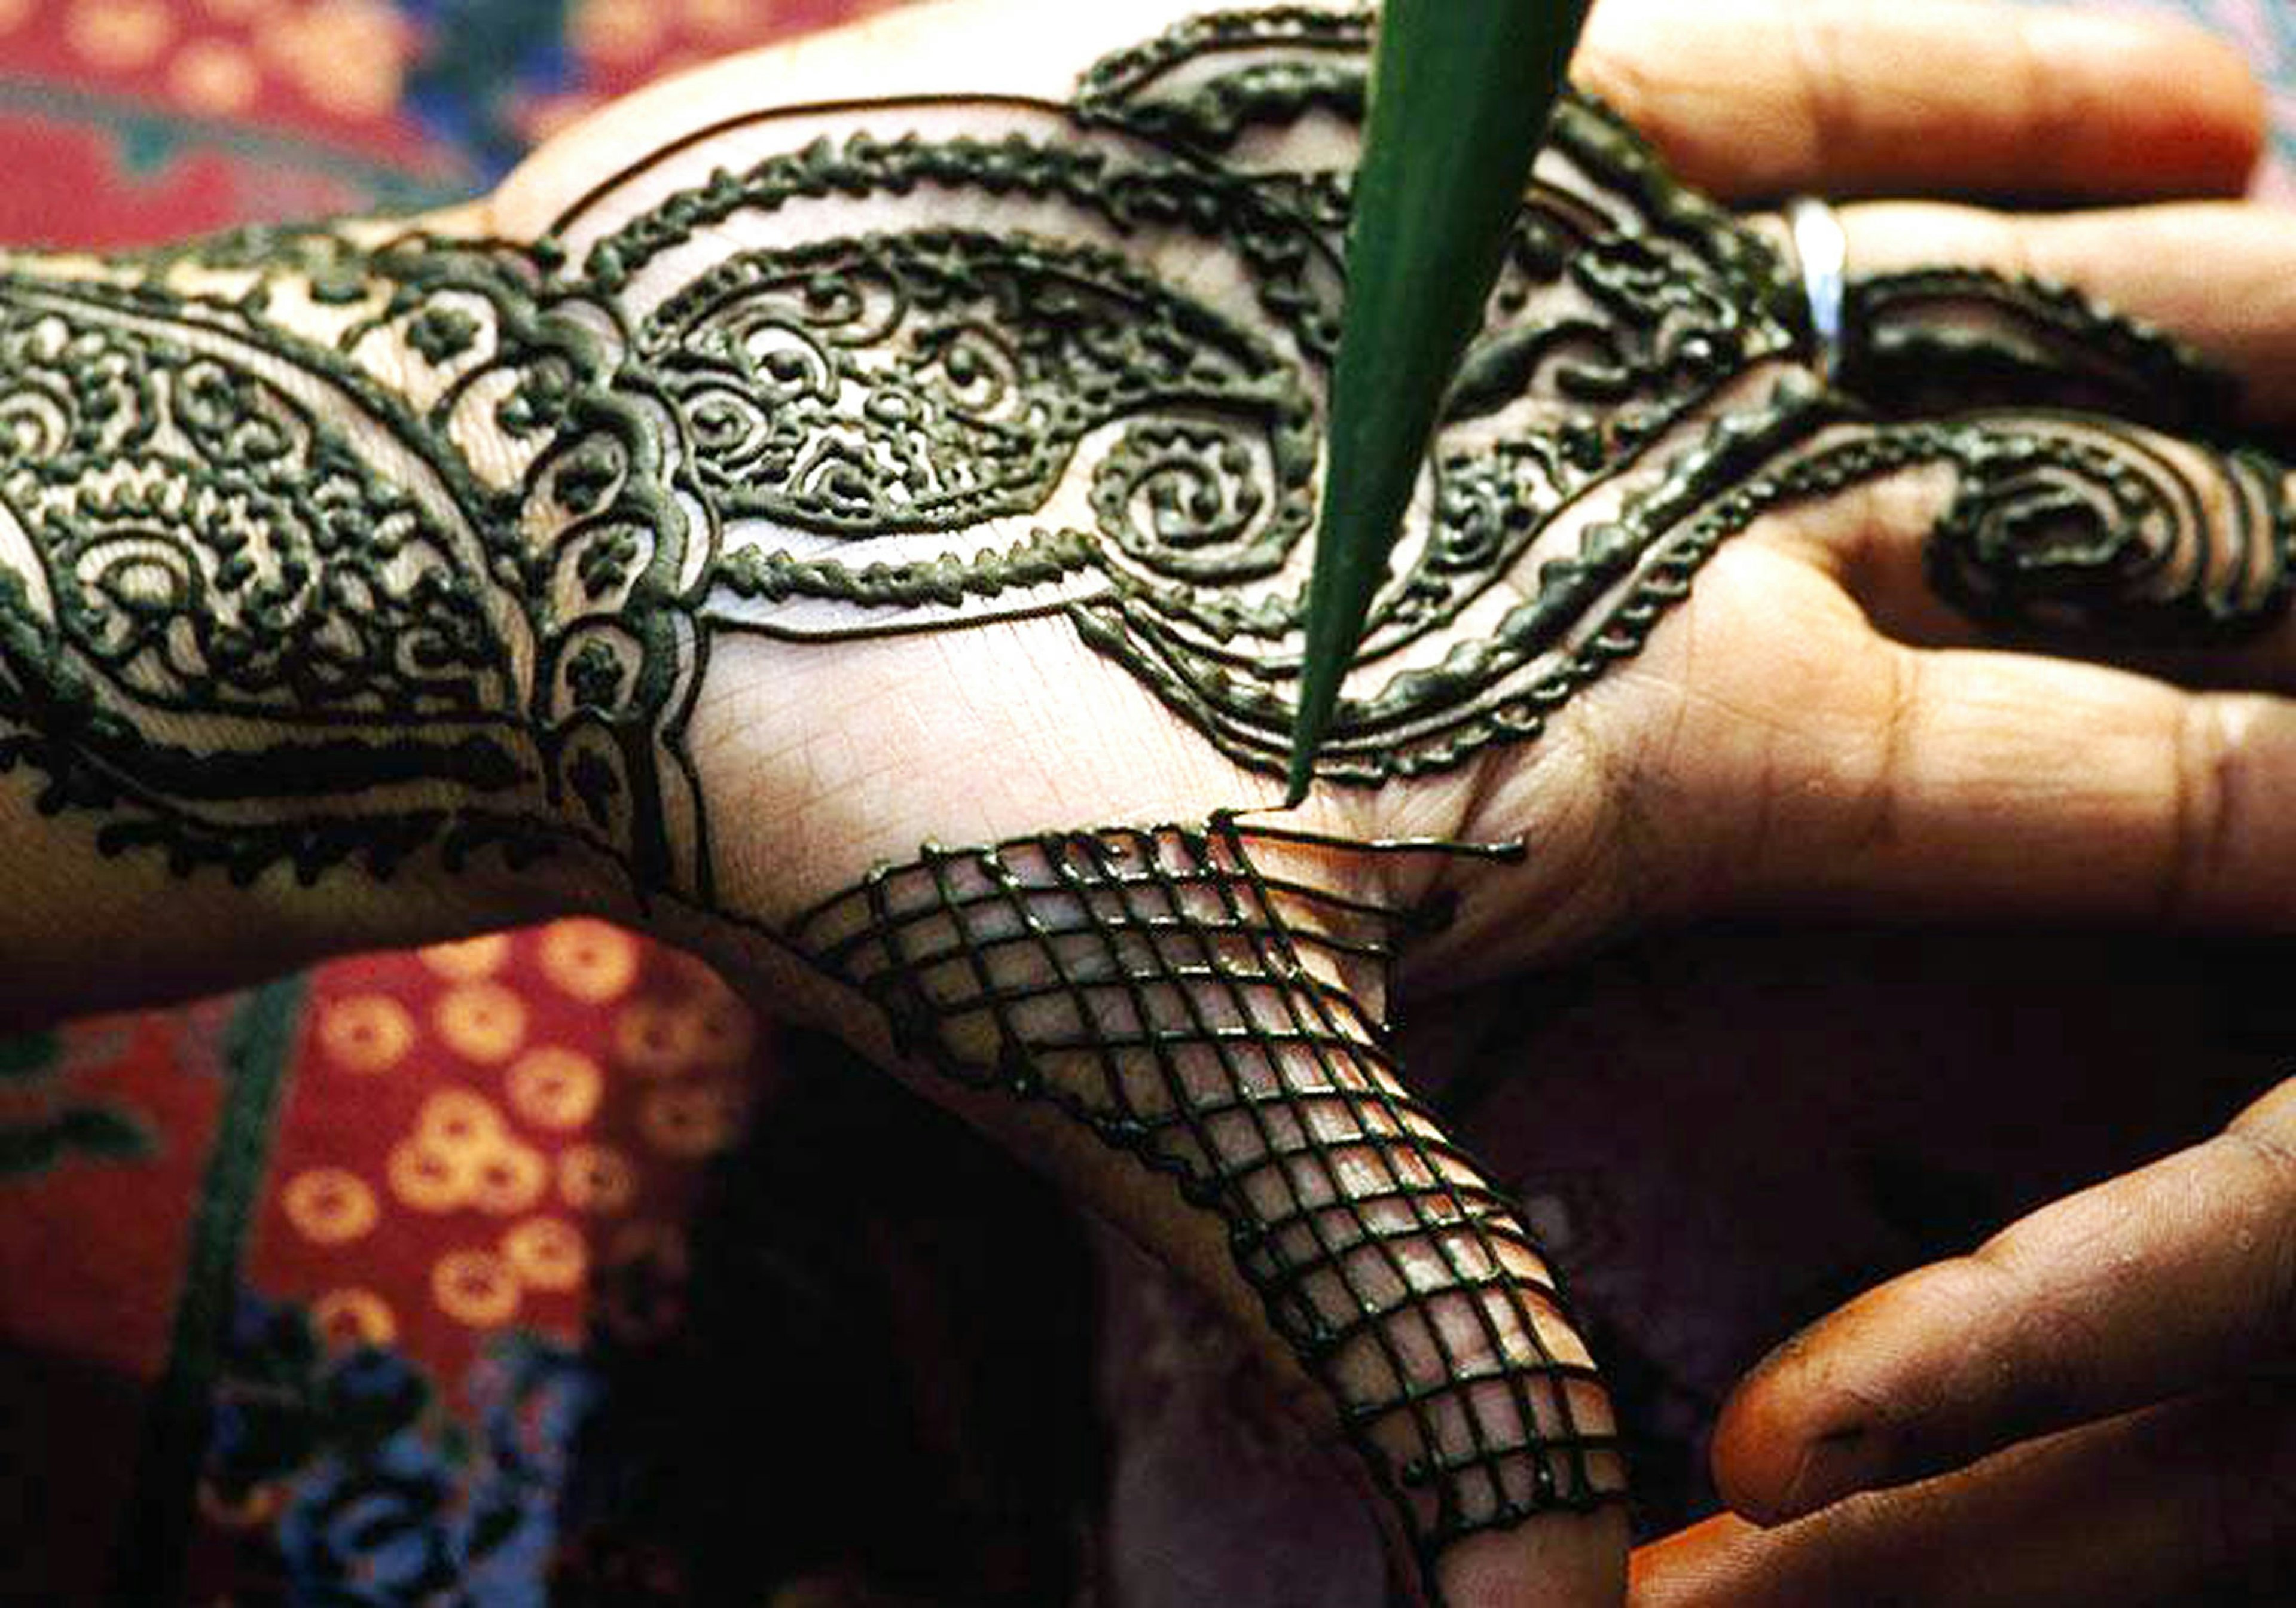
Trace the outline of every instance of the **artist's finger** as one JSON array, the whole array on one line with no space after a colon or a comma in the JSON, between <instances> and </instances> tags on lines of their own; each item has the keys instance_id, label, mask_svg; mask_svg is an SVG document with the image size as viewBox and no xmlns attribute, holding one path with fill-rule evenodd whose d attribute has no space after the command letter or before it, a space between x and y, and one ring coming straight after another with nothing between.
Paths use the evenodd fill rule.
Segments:
<instances>
[{"instance_id":1,"label":"artist's finger","mask_svg":"<svg viewBox=\"0 0 2296 1608\"><path fill-rule=\"evenodd\" d=\"M2103 199L2238 193L2259 155L2266 122L2261 94L2238 53L2191 25L2080 7L2029 7L1970 0L1894 4L1850 0L1605 0L1594 10L1573 75L1618 104L1693 184L1725 198L1762 198L1808 188L1835 194L1928 192Z\"/></svg>"},{"instance_id":2,"label":"artist's finger","mask_svg":"<svg viewBox=\"0 0 2296 1608\"><path fill-rule=\"evenodd\" d=\"M1714 1446L1718 1477L1737 1511L1770 1522L1799 1516L1851 1493L1950 1471L2020 1441L2251 1376L2296 1370L2296 1081L2257 1103L2218 1138L2034 1212L1969 1256L1924 1268L1873 1291L1793 1339L1742 1385L1724 1413Z\"/></svg>"},{"instance_id":3,"label":"artist's finger","mask_svg":"<svg viewBox=\"0 0 2296 1608\"><path fill-rule=\"evenodd\" d=\"M2282 209L2236 202L2197 202L2032 215L1922 202L1873 202L1841 208L1849 271L1857 277L1945 266L1986 268L2008 276L2035 275L2076 287L2101 303L2177 336L2239 383L2243 411L2257 423L2284 427L2296 420L2296 219Z\"/></svg>"},{"instance_id":4,"label":"artist's finger","mask_svg":"<svg viewBox=\"0 0 2296 1608\"><path fill-rule=\"evenodd\" d=\"M1932 1608L2157 1608L2169 1604L2284 1603L2296 1573L2296 1403L2284 1388L2258 1388L2163 1407L2020 1448L1957 1475L1847 1501L1798 1522L1766 1530L1726 1515L1644 1550L1633 1560L1632 1608L1867 1608L1883 1603Z\"/></svg>"}]
</instances>

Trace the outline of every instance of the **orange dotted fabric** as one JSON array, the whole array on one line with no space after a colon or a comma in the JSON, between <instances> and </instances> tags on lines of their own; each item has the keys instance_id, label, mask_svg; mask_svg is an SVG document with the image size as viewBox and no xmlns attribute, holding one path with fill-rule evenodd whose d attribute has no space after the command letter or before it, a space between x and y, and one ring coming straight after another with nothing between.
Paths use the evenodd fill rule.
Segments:
<instances>
[{"instance_id":1,"label":"orange dotted fabric","mask_svg":"<svg viewBox=\"0 0 2296 1608\"><path fill-rule=\"evenodd\" d=\"M308 1041L276 1130L270 1189L250 1240L245 1277L269 1296L309 1304L332 1344L397 1344L443 1379L461 1376L493 1333L513 1326L578 1344L594 1322L635 1337L669 1320L698 1169L734 1141L769 1068L760 1063L751 1014L708 968L599 921L569 920L534 929L323 968L311 979ZM652 1299L642 1310L615 1297L633 1263L645 1263Z\"/></svg>"}]
</instances>

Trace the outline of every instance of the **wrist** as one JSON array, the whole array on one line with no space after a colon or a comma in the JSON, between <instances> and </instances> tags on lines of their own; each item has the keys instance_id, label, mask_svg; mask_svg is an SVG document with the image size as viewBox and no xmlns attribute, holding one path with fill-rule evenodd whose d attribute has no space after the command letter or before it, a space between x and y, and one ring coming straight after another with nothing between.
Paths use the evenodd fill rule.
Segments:
<instances>
[{"instance_id":1,"label":"wrist","mask_svg":"<svg viewBox=\"0 0 2296 1608\"><path fill-rule=\"evenodd\" d=\"M0 779L0 948L10 959L0 984L0 1034L88 1011L152 1006L250 984L340 953L422 944L532 921L585 907L559 857L545 857L514 869L501 857L475 857L450 875L439 862L413 858L385 876L341 868L305 881L285 862L275 862L243 880L221 864L184 867L156 844L109 842L101 818L84 809L44 812L45 779L21 766Z\"/></svg>"},{"instance_id":2,"label":"wrist","mask_svg":"<svg viewBox=\"0 0 2296 1608\"><path fill-rule=\"evenodd\" d=\"M152 258L0 260L0 948L33 956L0 991L0 1011L62 1011L234 982L332 951L444 937L589 903L603 877L578 843L630 861L628 755L618 679L582 634L606 634L627 591L610 492L580 498L563 472L593 442L546 407L579 337L542 328L518 257L355 224L333 232L237 236Z\"/></svg>"}]
</instances>

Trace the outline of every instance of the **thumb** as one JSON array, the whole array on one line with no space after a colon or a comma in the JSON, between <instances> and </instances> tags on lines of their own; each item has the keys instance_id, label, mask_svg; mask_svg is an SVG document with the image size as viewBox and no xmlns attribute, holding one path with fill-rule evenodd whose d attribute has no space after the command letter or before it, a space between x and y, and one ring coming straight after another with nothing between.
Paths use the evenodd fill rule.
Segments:
<instances>
[{"instance_id":1,"label":"thumb","mask_svg":"<svg viewBox=\"0 0 2296 1608\"><path fill-rule=\"evenodd\" d=\"M1213 1294L1324 1427L1352 1447L1383 1511L1394 1548L1426 1600L1456 1608L1596 1608L1623 1596L1622 1470L1607 1403L1541 1254L1513 1207L1402 1085L1379 1013L1386 964L1405 915L1351 892L1340 844L1215 820L1211 826L1046 834L884 868L800 919L793 941L846 994L843 1027L864 1048L1071 1187Z\"/></svg>"}]
</instances>

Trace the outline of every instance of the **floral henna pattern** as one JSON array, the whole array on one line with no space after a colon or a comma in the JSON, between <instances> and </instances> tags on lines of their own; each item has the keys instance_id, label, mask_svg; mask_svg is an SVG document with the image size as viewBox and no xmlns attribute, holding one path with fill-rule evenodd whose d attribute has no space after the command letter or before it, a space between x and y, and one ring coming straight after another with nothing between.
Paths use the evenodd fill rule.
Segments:
<instances>
[{"instance_id":1,"label":"floral henna pattern","mask_svg":"<svg viewBox=\"0 0 2296 1608\"><path fill-rule=\"evenodd\" d=\"M715 645L748 635L800 644L1048 619L1121 668L1237 767L1280 775L1290 722L1366 25L1362 16L1294 7L1202 18L1093 67L1070 101L857 102L740 118L633 162L528 244L457 240L375 224L247 233L117 260L0 257L0 768L34 775L42 809L87 812L107 853L156 848L180 874L216 866L239 879L586 846L624 867L637 891L771 929L718 891L706 773L686 738ZM1591 100L1566 98L1524 201L1507 267L1452 397L1319 770L1332 783L1400 784L1520 742L1654 629L1718 543L1759 517L1922 465L1950 468L1958 489L1930 549L1937 586L1981 619L2039 636L2206 641L2260 628L2287 608L2292 539L2288 470L2232 429L2225 390L2172 343L2051 287L1945 269L1852 286L1853 339L1835 386L1817 382L1796 289L1762 237L1675 184L1629 129ZM1590 1372L1543 1338L1559 1297L1511 1208L1408 1096L1366 1011L1403 917L1266 872L1268 831L1210 813L1195 827L1070 830L886 868L778 934L883 1009L912 1057L970 1083L1052 1101L1218 1216L1274 1327L1331 1395L1426 1558L1460 1534L1615 1496L1621 1476Z\"/></svg>"}]
</instances>

